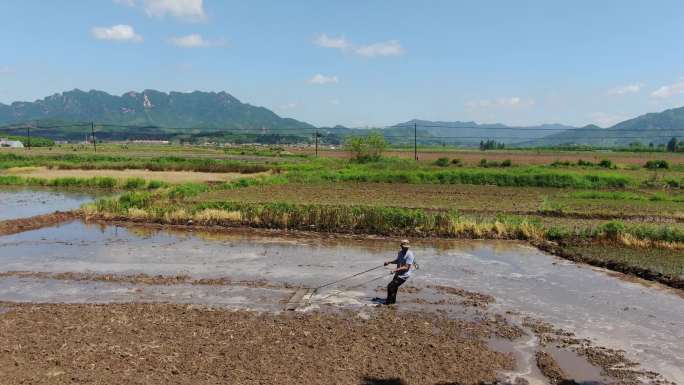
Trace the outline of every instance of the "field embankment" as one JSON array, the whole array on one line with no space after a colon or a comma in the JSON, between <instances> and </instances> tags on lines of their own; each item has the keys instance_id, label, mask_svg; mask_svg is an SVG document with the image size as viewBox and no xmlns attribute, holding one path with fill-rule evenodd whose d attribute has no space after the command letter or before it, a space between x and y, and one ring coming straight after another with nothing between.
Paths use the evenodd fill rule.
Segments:
<instances>
[{"instance_id":1,"label":"field embankment","mask_svg":"<svg viewBox=\"0 0 684 385\"><path fill-rule=\"evenodd\" d=\"M0 221L0 236L13 234L17 233L51 226L79 218L81 214L77 212L56 212L50 214L40 215L32 217Z\"/></svg>"}]
</instances>

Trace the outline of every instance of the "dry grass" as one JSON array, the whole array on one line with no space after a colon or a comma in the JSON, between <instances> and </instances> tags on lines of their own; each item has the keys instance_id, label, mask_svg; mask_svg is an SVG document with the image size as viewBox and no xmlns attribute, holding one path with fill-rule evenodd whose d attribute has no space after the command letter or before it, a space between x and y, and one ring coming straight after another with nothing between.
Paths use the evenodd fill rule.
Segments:
<instances>
[{"instance_id":1,"label":"dry grass","mask_svg":"<svg viewBox=\"0 0 684 385\"><path fill-rule=\"evenodd\" d=\"M6 170L1 174L51 179L69 177L87 178L94 177L112 177L119 180L125 180L131 178L141 178L147 180L156 180L171 183L204 182L226 182L241 178L267 175L267 173L244 174L236 173L214 173L183 171L160 171L138 170L109 170L105 169L99 170L70 170L50 169L43 167L19 167Z\"/></svg>"}]
</instances>

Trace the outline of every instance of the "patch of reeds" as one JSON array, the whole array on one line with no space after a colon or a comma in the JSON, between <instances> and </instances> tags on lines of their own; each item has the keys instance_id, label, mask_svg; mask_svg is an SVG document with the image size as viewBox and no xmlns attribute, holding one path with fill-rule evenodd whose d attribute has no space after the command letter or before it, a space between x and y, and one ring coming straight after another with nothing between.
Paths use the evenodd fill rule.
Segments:
<instances>
[{"instance_id":1,"label":"patch of reeds","mask_svg":"<svg viewBox=\"0 0 684 385\"><path fill-rule=\"evenodd\" d=\"M626 224L620 221L611 221L596 227L569 228L558 226L546 227L537 220L526 216L508 215L499 215L492 219L477 219L464 216L455 211L428 211L421 209L411 209L387 207L307 204L230 202L189 203L165 199L162 194L143 191L130 191L117 197L100 199L85 208L88 215L146 221L169 224L187 224L229 226L244 226L279 229L288 229L343 233L353 233L387 235L434 236L458 238L489 239L553 240L558 241L578 239L611 241L632 246L678 249L684 248L684 229L675 225L642 225Z\"/></svg>"},{"instance_id":2,"label":"patch of reeds","mask_svg":"<svg viewBox=\"0 0 684 385\"><path fill-rule=\"evenodd\" d=\"M111 169L115 170L134 169L143 169L153 171L185 171L208 172L232 172L248 174L272 170L276 167L250 162L245 162L230 160L199 158L189 158L168 156L149 159L132 158L124 156L114 156L90 154L72 154L28 156L9 153L0 155L0 168L39 166L58 169Z\"/></svg>"},{"instance_id":3,"label":"patch of reeds","mask_svg":"<svg viewBox=\"0 0 684 385\"><path fill-rule=\"evenodd\" d=\"M410 170L377 170L348 168L337 171L324 171L311 172L291 171L287 176L290 181L302 183L355 181L353 182L432 184L461 184L530 187L581 188L588 189L611 188L625 188L635 183L630 177L613 173L604 173L588 174L564 171L546 170L538 168L478 169Z\"/></svg>"},{"instance_id":4,"label":"patch of reeds","mask_svg":"<svg viewBox=\"0 0 684 385\"><path fill-rule=\"evenodd\" d=\"M31 186L50 187L73 188L121 189L155 189L167 186L166 182L154 181L147 181L137 178L131 178L124 180L120 180L110 177L94 177L84 178L72 177L48 178L26 177L14 175L0 175L0 185L13 186Z\"/></svg>"},{"instance_id":5,"label":"patch of reeds","mask_svg":"<svg viewBox=\"0 0 684 385\"><path fill-rule=\"evenodd\" d=\"M478 220L464 217L456 212L429 212L424 210L365 206L303 205L280 203L255 203L233 202L202 203L190 207L159 203L152 194L144 192L128 192L117 198L102 198L86 208L86 214L110 217L122 217L134 220L143 219L156 222L171 224L186 224L190 222L200 225L247 226L268 228L306 230L343 233L357 233L389 235L436 236L464 238L521 239L542 239L545 231L539 223L528 218L512 216L500 216L492 220Z\"/></svg>"}]
</instances>

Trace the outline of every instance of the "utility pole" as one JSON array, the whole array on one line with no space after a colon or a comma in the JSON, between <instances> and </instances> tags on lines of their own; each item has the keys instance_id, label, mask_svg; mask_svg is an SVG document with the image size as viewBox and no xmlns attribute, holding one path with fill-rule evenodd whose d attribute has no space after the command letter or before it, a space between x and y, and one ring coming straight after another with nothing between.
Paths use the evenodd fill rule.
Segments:
<instances>
[{"instance_id":1,"label":"utility pole","mask_svg":"<svg viewBox=\"0 0 684 385\"><path fill-rule=\"evenodd\" d=\"M318 130L316 130L315 135L315 156L318 157L318 147L319 137Z\"/></svg>"},{"instance_id":2,"label":"utility pole","mask_svg":"<svg viewBox=\"0 0 684 385\"><path fill-rule=\"evenodd\" d=\"M31 148L30 131L30 124L27 124L27 145L29 151ZM36 124L37 126L37 121Z\"/></svg>"},{"instance_id":3,"label":"utility pole","mask_svg":"<svg viewBox=\"0 0 684 385\"><path fill-rule=\"evenodd\" d=\"M414 120L414 158L417 162L418 161L417 150L417 124Z\"/></svg>"},{"instance_id":4,"label":"utility pole","mask_svg":"<svg viewBox=\"0 0 684 385\"><path fill-rule=\"evenodd\" d=\"M97 150L96 145L96 141L94 129L94 122L91 121L91 130L93 144L94 150L95 153Z\"/></svg>"}]
</instances>

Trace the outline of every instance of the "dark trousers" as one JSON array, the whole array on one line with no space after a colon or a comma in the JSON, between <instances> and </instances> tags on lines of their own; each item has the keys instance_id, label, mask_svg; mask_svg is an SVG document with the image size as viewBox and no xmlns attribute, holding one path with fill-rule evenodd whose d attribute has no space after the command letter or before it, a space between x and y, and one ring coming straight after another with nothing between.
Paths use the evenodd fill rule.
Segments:
<instances>
[{"instance_id":1,"label":"dark trousers","mask_svg":"<svg viewBox=\"0 0 684 385\"><path fill-rule=\"evenodd\" d=\"M390 305L391 304L395 304L396 300L397 292L399 288L406 280L406 279L401 278L397 275L395 275L392 281L388 284L387 289L387 295L386 304Z\"/></svg>"}]
</instances>

